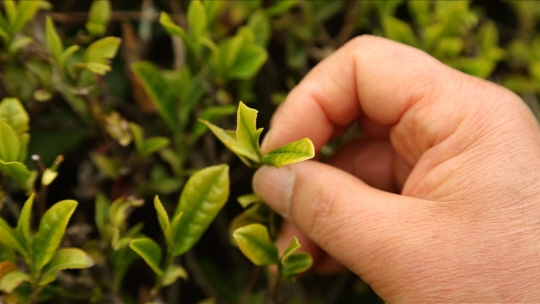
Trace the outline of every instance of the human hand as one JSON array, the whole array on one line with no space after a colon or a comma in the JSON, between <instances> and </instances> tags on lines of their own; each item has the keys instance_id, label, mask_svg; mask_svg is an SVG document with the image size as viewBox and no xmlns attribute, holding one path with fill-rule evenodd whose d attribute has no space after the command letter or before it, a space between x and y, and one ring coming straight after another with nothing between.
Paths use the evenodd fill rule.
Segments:
<instances>
[{"instance_id":1,"label":"human hand","mask_svg":"<svg viewBox=\"0 0 540 304\"><path fill-rule=\"evenodd\" d=\"M365 134L340 150L325 164L312 160L277 169L266 166L258 170L253 181L255 192L275 210L289 220L330 255L357 274L387 302L439 302L443 301L494 302L508 301L535 302L540 300L540 172L540 129L536 120L521 99L502 87L451 69L419 50L381 38L364 36L353 40L315 67L291 93L275 114L263 144L263 151L306 137L311 138L317 151L331 139L340 135L351 122L358 120Z\"/></svg>"}]
</instances>

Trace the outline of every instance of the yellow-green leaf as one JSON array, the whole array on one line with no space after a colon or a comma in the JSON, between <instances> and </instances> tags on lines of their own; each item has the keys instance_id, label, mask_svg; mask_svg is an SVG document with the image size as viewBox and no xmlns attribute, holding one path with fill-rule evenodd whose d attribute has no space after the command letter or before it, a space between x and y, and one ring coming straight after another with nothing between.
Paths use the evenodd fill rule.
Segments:
<instances>
[{"instance_id":1,"label":"yellow-green leaf","mask_svg":"<svg viewBox=\"0 0 540 304\"><path fill-rule=\"evenodd\" d=\"M187 13L187 20L190 30L190 35L196 39L205 35L207 26L207 17L205 9L202 4L199 0L191 0Z\"/></svg>"},{"instance_id":2,"label":"yellow-green leaf","mask_svg":"<svg viewBox=\"0 0 540 304\"><path fill-rule=\"evenodd\" d=\"M301 247L296 237L293 237L293 239L291 242L291 243L285 251L281 259L282 266L283 265L285 265L290 255L291 255Z\"/></svg>"},{"instance_id":3,"label":"yellow-green leaf","mask_svg":"<svg viewBox=\"0 0 540 304\"><path fill-rule=\"evenodd\" d=\"M188 47L188 48L193 49L194 45L194 43L190 37L188 37L184 30L179 26L175 24L171 17L166 13L165 12L161 12L159 22L170 35L177 35L181 37L184 42Z\"/></svg>"},{"instance_id":4,"label":"yellow-green leaf","mask_svg":"<svg viewBox=\"0 0 540 304\"><path fill-rule=\"evenodd\" d=\"M33 188L35 180L37 176L37 171L29 171L23 163L19 162L5 162L0 159L0 171L8 174L22 189L26 190L30 190Z\"/></svg>"},{"instance_id":5,"label":"yellow-green leaf","mask_svg":"<svg viewBox=\"0 0 540 304\"><path fill-rule=\"evenodd\" d=\"M273 166L277 168L282 166L299 162L313 158L315 155L315 151L314 146L310 139L305 138L298 141L293 142L271 151L264 155L262 160L265 165Z\"/></svg>"},{"instance_id":6,"label":"yellow-green leaf","mask_svg":"<svg viewBox=\"0 0 540 304\"><path fill-rule=\"evenodd\" d=\"M170 224L168 215L160 200L158 196L156 194L154 201L154 206L156 210L158 219L158 221L163 232L166 233L167 229L168 229Z\"/></svg>"},{"instance_id":7,"label":"yellow-green leaf","mask_svg":"<svg viewBox=\"0 0 540 304\"><path fill-rule=\"evenodd\" d=\"M254 203L261 202L262 202L261 198L256 195L257 194L251 193L249 194L243 195L237 198L237 200L242 207L245 208Z\"/></svg>"},{"instance_id":8,"label":"yellow-green leaf","mask_svg":"<svg viewBox=\"0 0 540 304\"><path fill-rule=\"evenodd\" d=\"M20 150L19 141L15 132L12 127L5 122L0 119L0 160L7 162L16 161L18 158Z\"/></svg>"},{"instance_id":9,"label":"yellow-green leaf","mask_svg":"<svg viewBox=\"0 0 540 304\"><path fill-rule=\"evenodd\" d=\"M56 61L59 62L61 56L64 51L64 47L62 41L59 36L56 30L54 23L51 18L47 15L46 24L46 30L45 28L46 36L46 41L48 50Z\"/></svg>"},{"instance_id":10,"label":"yellow-green leaf","mask_svg":"<svg viewBox=\"0 0 540 304\"><path fill-rule=\"evenodd\" d=\"M33 251L32 261L35 271L40 271L51 259L62 240L69 220L78 204L75 200L65 200L64 201L58 202L46 211L42 218L37 232L32 243L32 253Z\"/></svg>"},{"instance_id":11,"label":"yellow-green leaf","mask_svg":"<svg viewBox=\"0 0 540 304\"><path fill-rule=\"evenodd\" d=\"M45 285L55 280L57 275L58 271L66 269L82 269L90 267L94 264L93 260L83 250L76 248L63 248L54 253L53 257L48 264L44 267L42 271L42 275L39 281L39 285Z\"/></svg>"},{"instance_id":12,"label":"yellow-green leaf","mask_svg":"<svg viewBox=\"0 0 540 304\"><path fill-rule=\"evenodd\" d=\"M7 224L4 219L0 218L0 243L1 243L27 257L27 252L25 248L14 229Z\"/></svg>"},{"instance_id":13,"label":"yellow-green leaf","mask_svg":"<svg viewBox=\"0 0 540 304\"><path fill-rule=\"evenodd\" d=\"M289 255L285 262L284 262L281 270L281 274L287 277L303 272L307 270L312 266L313 262L312 256L305 252L301 252L303 253L293 254Z\"/></svg>"},{"instance_id":14,"label":"yellow-green leaf","mask_svg":"<svg viewBox=\"0 0 540 304\"><path fill-rule=\"evenodd\" d=\"M240 102L238 107L237 114L237 122L236 137L238 142L242 145L251 149L259 158L255 161L259 163L261 162L261 154L259 146L259 138L263 128L257 129L256 126L256 120L258 111L250 108L246 106L243 102Z\"/></svg>"},{"instance_id":15,"label":"yellow-green leaf","mask_svg":"<svg viewBox=\"0 0 540 304\"><path fill-rule=\"evenodd\" d=\"M32 194L27 200L23 206L17 224L16 231L19 235L19 238L22 240L26 250L30 244L31 240L30 230L31 230L30 224L31 222L31 217L34 199L34 194Z\"/></svg>"},{"instance_id":16,"label":"yellow-green leaf","mask_svg":"<svg viewBox=\"0 0 540 304\"><path fill-rule=\"evenodd\" d=\"M187 271L181 266L177 265L171 265L165 271L163 275L162 282L162 286L167 286L172 284L179 278L183 278L181 279L187 280L189 276L188 275Z\"/></svg>"},{"instance_id":17,"label":"yellow-green leaf","mask_svg":"<svg viewBox=\"0 0 540 304\"><path fill-rule=\"evenodd\" d=\"M276 264L278 260L278 250L274 243L271 240L267 228L260 224L251 224L235 230L233 236L244 255L256 265L267 265Z\"/></svg>"},{"instance_id":18,"label":"yellow-green leaf","mask_svg":"<svg viewBox=\"0 0 540 304\"><path fill-rule=\"evenodd\" d=\"M92 43L85 51L83 55L83 59L85 63L96 63L104 65L108 65L108 61L116 56L119 47L122 39L115 37L106 37Z\"/></svg>"},{"instance_id":19,"label":"yellow-green leaf","mask_svg":"<svg viewBox=\"0 0 540 304\"><path fill-rule=\"evenodd\" d=\"M85 26L87 30L92 36L97 37L104 35L107 29L107 26L111 17L111 4L109 0L94 0L90 8L89 15L89 19Z\"/></svg>"},{"instance_id":20,"label":"yellow-green leaf","mask_svg":"<svg viewBox=\"0 0 540 304\"><path fill-rule=\"evenodd\" d=\"M192 247L197 242L227 201L229 193L229 167L226 165L219 165L203 169L194 174L187 182L182 192L174 218L177 214L182 213L182 215L178 222L171 223L171 234L174 246L174 255L179 255L184 253Z\"/></svg>"},{"instance_id":21,"label":"yellow-green leaf","mask_svg":"<svg viewBox=\"0 0 540 304\"><path fill-rule=\"evenodd\" d=\"M156 274L161 275L164 273L160 268L159 264L160 265L162 253L161 249L152 239L148 238L141 238L133 240L129 243L130 248L134 250L137 254L143 258L143 259L150 267Z\"/></svg>"},{"instance_id":22,"label":"yellow-green leaf","mask_svg":"<svg viewBox=\"0 0 540 304\"><path fill-rule=\"evenodd\" d=\"M30 276L26 273L19 271L12 271L5 275L0 281L0 290L1 290L7 293L10 293L18 287L24 282L26 281L30 281Z\"/></svg>"}]
</instances>

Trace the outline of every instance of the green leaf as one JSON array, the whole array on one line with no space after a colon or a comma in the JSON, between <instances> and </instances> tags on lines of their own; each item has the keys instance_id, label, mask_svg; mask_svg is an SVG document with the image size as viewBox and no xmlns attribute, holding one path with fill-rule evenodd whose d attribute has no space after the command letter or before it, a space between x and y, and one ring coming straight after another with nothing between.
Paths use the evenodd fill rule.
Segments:
<instances>
[{"instance_id":1,"label":"green leaf","mask_svg":"<svg viewBox=\"0 0 540 304\"><path fill-rule=\"evenodd\" d=\"M179 221L171 224L171 234L174 241L174 255L181 255L191 248L197 242L221 209L227 201L229 193L229 167L226 165L219 165L203 169L194 174L187 182L182 192L178 206L175 212L175 216L180 213L183 214Z\"/></svg>"},{"instance_id":2,"label":"green leaf","mask_svg":"<svg viewBox=\"0 0 540 304\"><path fill-rule=\"evenodd\" d=\"M205 124L212 132L227 148L233 152L249 167L256 167L260 159L254 151L247 147L241 144L236 140L236 136L235 131L230 131L220 128L205 120L199 119L199 121Z\"/></svg>"},{"instance_id":3,"label":"green leaf","mask_svg":"<svg viewBox=\"0 0 540 304\"><path fill-rule=\"evenodd\" d=\"M37 0L35 1L20 1L17 10L17 15L15 19L11 25L11 33L14 34L20 32L27 23L32 19L33 19L36 14L40 9L44 9L49 10L52 6L46 1Z\"/></svg>"},{"instance_id":4,"label":"green leaf","mask_svg":"<svg viewBox=\"0 0 540 304\"><path fill-rule=\"evenodd\" d=\"M191 36L196 39L204 37L206 35L207 21L207 17L205 9L201 2L198 0L192 0L189 5L187 13L187 20L189 27Z\"/></svg>"},{"instance_id":5,"label":"green leaf","mask_svg":"<svg viewBox=\"0 0 540 304\"><path fill-rule=\"evenodd\" d=\"M271 17L281 16L290 10L297 5L300 1L298 0L280 0L282 1L277 1L273 2L273 4L267 11L268 15Z\"/></svg>"},{"instance_id":6,"label":"green leaf","mask_svg":"<svg viewBox=\"0 0 540 304\"><path fill-rule=\"evenodd\" d=\"M167 13L163 12L161 12L159 21L166 31L168 33L171 35L176 35L180 36L188 48L193 49L194 47L194 43L191 39L180 26L176 25L172 19Z\"/></svg>"},{"instance_id":7,"label":"green leaf","mask_svg":"<svg viewBox=\"0 0 540 304\"><path fill-rule=\"evenodd\" d=\"M2 263L4 262L15 262L17 258L15 252L9 247L0 242L0 277L2 274L2 265L7 265Z\"/></svg>"},{"instance_id":8,"label":"green leaf","mask_svg":"<svg viewBox=\"0 0 540 304\"><path fill-rule=\"evenodd\" d=\"M221 106L212 106L205 109L203 111L199 117L203 120L211 122L224 116L232 114L236 112L236 107L233 105L225 105ZM194 142L203 135L205 134L208 129L205 124L195 124L194 128L190 138L191 142Z\"/></svg>"},{"instance_id":9,"label":"green leaf","mask_svg":"<svg viewBox=\"0 0 540 304\"><path fill-rule=\"evenodd\" d=\"M73 45L64 50L64 51L60 56L58 59L59 63L61 67L65 68L67 60L76 52L81 48L77 45Z\"/></svg>"},{"instance_id":10,"label":"green leaf","mask_svg":"<svg viewBox=\"0 0 540 304\"><path fill-rule=\"evenodd\" d=\"M23 206L18 221L17 226L15 231L18 233L19 237L23 242L26 249L27 249L31 242L31 218L34 199L34 194L32 194L27 200Z\"/></svg>"},{"instance_id":11,"label":"green leaf","mask_svg":"<svg viewBox=\"0 0 540 304\"><path fill-rule=\"evenodd\" d=\"M262 47L266 47L270 39L272 32L271 24L266 12L262 10L259 10L252 14L248 22L248 26L253 32L255 36L255 44Z\"/></svg>"},{"instance_id":12,"label":"green leaf","mask_svg":"<svg viewBox=\"0 0 540 304\"><path fill-rule=\"evenodd\" d=\"M259 139L260 135L263 130L262 128L258 129L256 127L256 119L258 111L247 107L243 102L240 102L238 107L237 116L237 122L236 137L238 142L242 145L251 149L258 157L257 162L260 163L261 161L261 154L259 144Z\"/></svg>"},{"instance_id":13,"label":"green leaf","mask_svg":"<svg viewBox=\"0 0 540 304\"><path fill-rule=\"evenodd\" d=\"M118 161L112 158L106 156L102 154L95 153L91 153L90 156L95 165L101 170L104 174L113 179L115 179L118 177L120 168L121 168L121 163Z\"/></svg>"},{"instance_id":14,"label":"green leaf","mask_svg":"<svg viewBox=\"0 0 540 304\"><path fill-rule=\"evenodd\" d=\"M23 48L33 43L34 41L32 38L24 36L18 36L12 40L8 50L11 55L13 55Z\"/></svg>"},{"instance_id":15,"label":"green leaf","mask_svg":"<svg viewBox=\"0 0 540 304\"><path fill-rule=\"evenodd\" d=\"M176 102L178 101L171 97L168 89L168 85L158 69L151 63L142 61L134 63L130 66L133 72L142 83L144 89L156 107L158 111L173 133L176 129L177 122L176 115Z\"/></svg>"},{"instance_id":16,"label":"green leaf","mask_svg":"<svg viewBox=\"0 0 540 304\"><path fill-rule=\"evenodd\" d=\"M5 275L0 281L0 290L1 290L7 293L11 293L12 292L24 282L27 282L31 280L29 275L26 273L19 271L12 271Z\"/></svg>"},{"instance_id":17,"label":"green leaf","mask_svg":"<svg viewBox=\"0 0 540 304\"><path fill-rule=\"evenodd\" d=\"M46 24L46 39L47 47L49 51L55 60L59 62L61 56L64 51L64 47L62 41L58 35L54 24L51 18L47 15Z\"/></svg>"},{"instance_id":18,"label":"green leaf","mask_svg":"<svg viewBox=\"0 0 540 304\"><path fill-rule=\"evenodd\" d=\"M120 197L113 202L109 210L109 219L110 223L112 223L114 227L121 227L125 226L125 224L128 212L129 209L135 207L139 207L143 205L145 201L131 197L128 198Z\"/></svg>"},{"instance_id":19,"label":"green leaf","mask_svg":"<svg viewBox=\"0 0 540 304\"><path fill-rule=\"evenodd\" d=\"M273 166L277 168L282 166L299 162L313 158L315 155L315 151L313 143L307 138L306 138L290 143L269 152L265 155L262 160L265 165Z\"/></svg>"},{"instance_id":20,"label":"green leaf","mask_svg":"<svg viewBox=\"0 0 540 304\"><path fill-rule=\"evenodd\" d=\"M116 56L119 47L122 39L115 37L105 37L90 44L83 54L83 59L85 63L95 63L103 65L108 65L108 61Z\"/></svg>"},{"instance_id":21,"label":"green leaf","mask_svg":"<svg viewBox=\"0 0 540 304\"><path fill-rule=\"evenodd\" d=\"M90 8L89 15L89 19L85 26L87 30L92 36L97 37L104 35L107 29L107 26L111 17L111 4L109 0L94 0Z\"/></svg>"},{"instance_id":22,"label":"green leaf","mask_svg":"<svg viewBox=\"0 0 540 304\"><path fill-rule=\"evenodd\" d=\"M57 275L58 271L66 269L82 269L90 267L94 264L93 260L82 250L77 248L63 248L54 253L53 257L47 265L43 268L41 277L38 284L41 285L45 285L55 280Z\"/></svg>"},{"instance_id":23,"label":"green leaf","mask_svg":"<svg viewBox=\"0 0 540 304\"><path fill-rule=\"evenodd\" d=\"M416 36L409 25L405 22L396 18L395 18L388 15L383 17L382 23L383 27L386 37L390 38L390 39L410 45L416 47L418 46L418 44Z\"/></svg>"},{"instance_id":24,"label":"green leaf","mask_svg":"<svg viewBox=\"0 0 540 304\"><path fill-rule=\"evenodd\" d=\"M283 265L285 265L290 255L291 255L301 247L296 237L293 237L293 239L291 242L291 243L285 251L281 259L282 266Z\"/></svg>"},{"instance_id":25,"label":"green leaf","mask_svg":"<svg viewBox=\"0 0 540 304\"><path fill-rule=\"evenodd\" d=\"M10 125L15 132L20 135L29 131L29 118L28 114L23 106L20 101L16 98L4 98L0 103L0 119Z\"/></svg>"},{"instance_id":26,"label":"green leaf","mask_svg":"<svg viewBox=\"0 0 540 304\"><path fill-rule=\"evenodd\" d=\"M107 197L101 192L99 192L96 197L95 202L95 222L99 232L102 238L105 238L106 233L105 232L106 226L109 219L109 211L111 203Z\"/></svg>"},{"instance_id":27,"label":"green leaf","mask_svg":"<svg viewBox=\"0 0 540 304\"><path fill-rule=\"evenodd\" d=\"M268 59L268 55L265 48L257 45L244 45L239 51L233 63L230 67L227 72L226 77L230 79L247 79L253 77L260 69Z\"/></svg>"},{"instance_id":28,"label":"green leaf","mask_svg":"<svg viewBox=\"0 0 540 304\"><path fill-rule=\"evenodd\" d=\"M164 273L160 268L159 264L160 265L162 253L161 249L152 239L148 238L141 238L133 240L129 243L130 248L132 249L144 259L144 260L156 274L161 275Z\"/></svg>"},{"instance_id":29,"label":"green leaf","mask_svg":"<svg viewBox=\"0 0 540 304\"><path fill-rule=\"evenodd\" d=\"M307 253L303 252L296 254L291 254L286 260L283 265L281 272L285 277L287 277L303 272L307 270L312 266L313 262L312 256Z\"/></svg>"},{"instance_id":30,"label":"green leaf","mask_svg":"<svg viewBox=\"0 0 540 304\"><path fill-rule=\"evenodd\" d=\"M108 72L112 70L112 69L109 65L100 63L89 62L91 63L80 64L76 64L75 67L81 68L85 68L93 73L100 75L104 75Z\"/></svg>"},{"instance_id":31,"label":"green leaf","mask_svg":"<svg viewBox=\"0 0 540 304\"><path fill-rule=\"evenodd\" d=\"M168 215L160 200L158 196L156 194L154 201L154 206L156 210L159 223L161 228L165 234L168 229L170 224Z\"/></svg>"},{"instance_id":32,"label":"green leaf","mask_svg":"<svg viewBox=\"0 0 540 304\"><path fill-rule=\"evenodd\" d=\"M257 194L251 193L249 194L243 195L237 198L237 200L242 207L245 208L254 203L261 202L262 202L261 198L256 195Z\"/></svg>"},{"instance_id":33,"label":"green leaf","mask_svg":"<svg viewBox=\"0 0 540 304\"><path fill-rule=\"evenodd\" d=\"M37 171L29 171L23 163L19 162L5 162L0 159L0 171L8 174L21 188L25 190L29 190L33 189L34 183L37 176Z\"/></svg>"},{"instance_id":34,"label":"green leaf","mask_svg":"<svg viewBox=\"0 0 540 304\"><path fill-rule=\"evenodd\" d=\"M185 280L188 280L188 274L186 270L181 266L177 265L170 265L165 271L163 275L162 282L162 286L167 286L172 284L179 278L181 278Z\"/></svg>"},{"instance_id":35,"label":"green leaf","mask_svg":"<svg viewBox=\"0 0 540 304\"><path fill-rule=\"evenodd\" d=\"M7 162L14 161L18 159L20 147L19 146L19 141L15 132L12 127L5 122L0 119L0 159Z\"/></svg>"},{"instance_id":36,"label":"green leaf","mask_svg":"<svg viewBox=\"0 0 540 304\"><path fill-rule=\"evenodd\" d=\"M454 58L458 56L462 52L464 48L464 42L462 38L458 37L444 37L439 40L435 49L433 52L433 56L437 58Z\"/></svg>"},{"instance_id":37,"label":"green leaf","mask_svg":"<svg viewBox=\"0 0 540 304\"><path fill-rule=\"evenodd\" d=\"M39 272L52 258L57 248L60 244L64 235L66 227L70 218L78 204L75 200L65 200L57 203L47 210L41 219L39 227L31 246L33 254L32 259L34 270Z\"/></svg>"},{"instance_id":38,"label":"green leaf","mask_svg":"<svg viewBox=\"0 0 540 304\"><path fill-rule=\"evenodd\" d=\"M24 256L27 256L27 252L25 248L14 229L7 224L4 219L0 218L0 242L10 248L20 253Z\"/></svg>"},{"instance_id":39,"label":"green leaf","mask_svg":"<svg viewBox=\"0 0 540 304\"><path fill-rule=\"evenodd\" d=\"M270 239L267 228L260 224L253 224L234 230L233 236L244 255L256 265L267 265L276 264L278 260L278 250L274 243Z\"/></svg>"},{"instance_id":40,"label":"green leaf","mask_svg":"<svg viewBox=\"0 0 540 304\"><path fill-rule=\"evenodd\" d=\"M147 139L144 138L144 131L142 127L134 123L128 123L132 134L138 154L143 158L147 156L164 148L170 144L170 140L165 137L154 137Z\"/></svg>"}]
</instances>

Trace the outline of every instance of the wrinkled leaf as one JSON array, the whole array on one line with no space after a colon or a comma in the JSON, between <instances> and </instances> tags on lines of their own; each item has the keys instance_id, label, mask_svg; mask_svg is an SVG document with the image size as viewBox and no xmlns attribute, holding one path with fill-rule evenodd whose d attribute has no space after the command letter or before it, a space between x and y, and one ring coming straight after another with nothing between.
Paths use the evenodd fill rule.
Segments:
<instances>
[{"instance_id":1,"label":"wrinkled leaf","mask_svg":"<svg viewBox=\"0 0 540 304\"><path fill-rule=\"evenodd\" d=\"M47 15L45 32L46 34L46 39L47 47L49 51L55 60L59 61L61 56L64 51L64 47L62 41L59 36L56 30L53 20Z\"/></svg>"},{"instance_id":2,"label":"wrinkled leaf","mask_svg":"<svg viewBox=\"0 0 540 304\"><path fill-rule=\"evenodd\" d=\"M244 255L256 265L269 265L277 263L278 259L278 250L275 244L271 240L266 227L260 224L253 224L234 230L233 236Z\"/></svg>"},{"instance_id":3,"label":"wrinkled leaf","mask_svg":"<svg viewBox=\"0 0 540 304\"><path fill-rule=\"evenodd\" d=\"M265 165L273 166L277 168L282 166L299 162L313 158L315 155L315 151L313 143L307 138L306 138L290 143L269 152L265 155L262 160Z\"/></svg>"},{"instance_id":4,"label":"wrinkled leaf","mask_svg":"<svg viewBox=\"0 0 540 304\"><path fill-rule=\"evenodd\" d=\"M33 265L36 271L40 271L52 258L64 235L66 227L70 218L78 204L75 200L65 200L57 203L47 210L40 221L40 225L32 243L32 249L33 255L32 257Z\"/></svg>"},{"instance_id":5,"label":"wrinkled leaf","mask_svg":"<svg viewBox=\"0 0 540 304\"><path fill-rule=\"evenodd\" d=\"M159 224L161 228L164 233L168 230L170 224L168 215L160 200L158 196L156 194L154 201L154 206L156 210Z\"/></svg>"},{"instance_id":6,"label":"wrinkled leaf","mask_svg":"<svg viewBox=\"0 0 540 304\"><path fill-rule=\"evenodd\" d=\"M5 275L0 281L0 290L1 290L7 293L10 293L18 287L24 282L26 281L30 281L30 276L26 273L19 271L12 271Z\"/></svg>"},{"instance_id":7,"label":"wrinkled leaf","mask_svg":"<svg viewBox=\"0 0 540 304\"><path fill-rule=\"evenodd\" d=\"M148 238L140 238L133 240L129 243L130 248L131 248L144 259L144 260L156 274L161 275L164 273L160 268L160 265L162 253L161 249L152 239Z\"/></svg>"},{"instance_id":8,"label":"wrinkled leaf","mask_svg":"<svg viewBox=\"0 0 540 304\"><path fill-rule=\"evenodd\" d=\"M172 284L179 278L183 278L181 279L187 280L189 276L188 275L187 271L181 266L177 265L172 265L167 268L163 275L162 282L162 286L167 286Z\"/></svg>"},{"instance_id":9,"label":"wrinkled leaf","mask_svg":"<svg viewBox=\"0 0 540 304\"><path fill-rule=\"evenodd\" d=\"M86 24L86 28L90 35L97 37L104 35L107 29L107 25L111 17L111 4L109 0L94 0L90 8L89 15L89 19Z\"/></svg>"},{"instance_id":10,"label":"wrinkled leaf","mask_svg":"<svg viewBox=\"0 0 540 304\"><path fill-rule=\"evenodd\" d=\"M256 129L256 119L258 111L247 107L243 102L240 102L238 107L237 116L237 122L236 137L238 142L242 145L251 149L258 157L257 162L260 163L261 154L259 146L259 139L260 135L263 130L262 128Z\"/></svg>"},{"instance_id":11,"label":"wrinkled leaf","mask_svg":"<svg viewBox=\"0 0 540 304\"><path fill-rule=\"evenodd\" d=\"M26 249L30 245L31 239L31 234L30 236L31 228L31 218L34 199L34 194L32 194L27 200L24 204L19 217L16 229L16 231L19 235L19 237L23 242Z\"/></svg>"},{"instance_id":12,"label":"wrinkled leaf","mask_svg":"<svg viewBox=\"0 0 540 304\"><path fill-rule=\"evenodd\" d=\"M227 201L229 193L229 167L226 165L219 165L203 169L194 174L187 182L182 192L175 215L182 213L180 220L176 223L171 223L171 231L174 247L174 255L179 255L184 253L192 247L197 242L221 209Z\"/></svg>"},{"instance_id":13,"label":"wrinkled leaf","mask_svg":"<svg viewBox=\"0 0 540 304\"><path fill-rule=\"evenodd\" d=\"M313 262L312 256L307 253L304 252L296 254L292 254L284 261L282 269L282 275L286 276L286 277L294 275L303 272L307 270L312 266Z\"/></svg>"},{"instance_id":14,"label":"wrinkled leaf","mask_svg":"<svg viewBox=\"0 0 540 304\"><path fill-rule=\"evenodd\" d=\"M92 260L83 250L76 248L63 248L54 253L53 257L48 264L44 267L42 271L42 275L39 281L39 285L44 285L48 284L56 279L57 272L61 270L68 269L82 269L90 267L94 264Z\"/></svg>"}]
</instances>

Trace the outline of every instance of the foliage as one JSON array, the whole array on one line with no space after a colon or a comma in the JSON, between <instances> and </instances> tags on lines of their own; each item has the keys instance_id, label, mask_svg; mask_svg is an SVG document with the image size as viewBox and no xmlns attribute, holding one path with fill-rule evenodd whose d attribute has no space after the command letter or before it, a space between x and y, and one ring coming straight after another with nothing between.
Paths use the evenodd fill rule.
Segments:
<instances>
[{"instance_id":1,"label":"foliage","mask_svg":"<svg viewBox=\"0 0 540 304\"><path fill-rule=\"evenodd\" d=\"M377 296L350 272L328 278L304 273L313 262L294 237L288 249L281 253L274 244L281 219L250 191L253 169L265 165L280 167L316 156L310 139L302 139L263 154L258 143L264 129L255 125L266 126L275 108L312 67L357 34L375 34L417 47L458 70L502 84L522 96L534 112L540 114L537 99L540 89L540 5L534 1L496 1L483 6L471 1L308 1L304 0L254 1L115 1L5 0L0 3L0 281L1 301L16 303L47 301L56 303L87 302L238 302L249 303L280 302L378 302ZM324 159L339 145L339 141L324 147L320 153ZM240 204L226 204L235 197Z\"/></svg>"}]
</instances>

